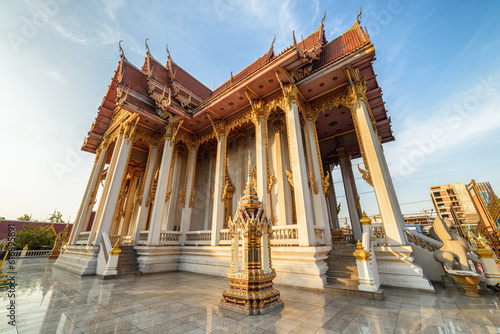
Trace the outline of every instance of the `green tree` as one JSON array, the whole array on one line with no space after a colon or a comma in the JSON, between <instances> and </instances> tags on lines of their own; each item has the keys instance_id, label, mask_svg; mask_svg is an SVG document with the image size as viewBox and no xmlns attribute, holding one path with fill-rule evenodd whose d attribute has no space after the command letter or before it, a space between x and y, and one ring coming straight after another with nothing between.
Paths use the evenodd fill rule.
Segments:
<instances>
[{"instance_id":1,"label":"green tree","mask_svg":"<svg viewBox=\"0 0 500 334\"><path fill-rule=\"evenodd\" d=\"M53 232L45 227L36 226L34 223L31 222L27 225L23 225L23 230L16 232L15 241L15 245L16 249L22 249L26 245L28 245L28 248L32 250L45 249L52 249L55 241L55 236Z\"/></svg>"},{"instance_id":2,"label":"green tree","mask_svg":"<svg viewBox=\"0 0 500 334\"><path fill-rule=\"evenodd\" d=\"M32 221L32 215L25 214L22 216L17 218L17 220L22 221Z\"/></svg>"},{"instance_id":3,"label":"green tree","mask_svg":"<svg viewBox=\"0 0 500 334\"><path fill-rule=\"evenodd\" d=\"M64 222L62 218L63 214L59 211L54 211L54 213L50 216L48 220L51 222L62 223Z\"/></svg>"},{"instance_id":4,"label":"green tree","mask_svg":"<svg viewBox=\"0 0 500 334\"><path fill-rule=\"evenodd\" d=\"M0 220L5 220L6 218L2 216L0 216Z\"/></svg>"}]
</instances>

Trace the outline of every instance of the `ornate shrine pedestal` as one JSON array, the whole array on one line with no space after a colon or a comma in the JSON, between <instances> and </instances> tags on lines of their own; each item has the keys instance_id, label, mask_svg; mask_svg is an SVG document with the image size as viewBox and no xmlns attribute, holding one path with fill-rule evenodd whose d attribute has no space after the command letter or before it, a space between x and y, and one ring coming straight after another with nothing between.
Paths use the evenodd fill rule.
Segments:
<instances>
[{"instance_id":1,"label":"ornate shrine pedestal","mask_svg":"<svg viewBox=\"0 0 500 334\"><path fill-rule=\"evenodd\" d=\"M228 223L232 240L231 251L231 265L227 272L230 288L223 292L223 297L219 304L221 308L249 315L264 314L274 309L283 307L284 304L280 297L280 292L273 287L273 280L277 275L271 265L270 246L270 238L272 226L270 221L266 215L262 204L258 199L257 194L253 186L249 159L248 177L245 190L237 208L234 220L230 218ZM240 235L243 236L243 250L240 264Z\"/></svg>"}]
</instances>

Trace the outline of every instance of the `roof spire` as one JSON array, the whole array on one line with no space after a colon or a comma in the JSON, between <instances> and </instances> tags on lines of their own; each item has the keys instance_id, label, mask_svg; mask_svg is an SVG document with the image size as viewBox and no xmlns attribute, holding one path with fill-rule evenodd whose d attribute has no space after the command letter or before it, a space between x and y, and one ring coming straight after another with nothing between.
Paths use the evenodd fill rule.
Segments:
<instances>
[{"instance_id":1,"label":"roof spire","mask_svg":"<svg viewBox=\"0 0 500 334\"><path fill-rule=\"evenodd\" d=\"M119 49L121 53L121 57L124 57L124 52L121 46L121 42L124 40L120 40L119 43Z\"/></svg>"}]
</instances>

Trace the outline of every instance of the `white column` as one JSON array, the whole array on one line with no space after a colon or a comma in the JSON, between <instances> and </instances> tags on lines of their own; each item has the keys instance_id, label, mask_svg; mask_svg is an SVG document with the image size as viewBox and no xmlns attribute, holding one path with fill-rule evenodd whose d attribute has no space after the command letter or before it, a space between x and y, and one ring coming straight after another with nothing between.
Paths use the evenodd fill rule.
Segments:
<instances>
[{"instance_id":1,"label":"white column","mask_svg":"<svg viewBox=\"0 0 500 334\"><path fill-rule=\"evenodd\" d=\"M395 191L379 138L374 130L368 110L364 102L359 99L354 105L354 115L357 119L359 131L359 136L361 139L369 170L385 231L388 244L392 246L402 245L406 245L406 238L403 231L404 224L404 220Z\"/></svg>"},{"instance_id":2,"label":"white column","mask_svg":"<svg viewBox=\"0 0 500 334\"><path fill-rule=\"evenodd\" d=\"M163 230L174 231L175 215L176 208L179 202L180 195L177 191L180 180L185 174L181 173L181 169L182 159L184 154L184 150L179 146L176 147L178 148L174 148L174 155L173 174L171 178L171 182L170 187L167 192L171 192L170 198L166 204L165 202L165 211L162 223L161 229Z\"/></svg>"},{"instance_id":3,"label":"white column","mask_svg":"<svg viewBox=\"0 0 500 334\"><path fill-rule=\"evenodd\" d=\"M219 242L220 237L219 232L223 226L224 212L224 203L221 199L222 195L225 177L224 174L225 166L226 136L224 131L220 131L220 135L218 137L218 144L217 149L215 177L214 188L213 209L212 216L212 225L211 246L217 246Z\"/></svg>"},{"instance_id":4,"label":"white column","mask_svg":"<svg viewBox=\"0 0 500 334\"><path fill-rule=\"evenodd\" d=\"M264 208L267 214L270 214L269 202L269 194L267 191L267 181L268 177L267 173L266 144L267 135L266 126L267 119L264 117L258 117L258 121L256 125L255 123L256 152L257 184L257 192L259 199L263 204L263 208Z\"/></svg>"},{"instance_id":5,"label":"white column","mask_svg":"<svg viewBox=\"0 0 500 334\"><path fill-rule=\"evenodd\" d=\"M352 229L355 240L361 240L362 234L361 227L359 222L360 218L358 215L358 212L356 208L356 198L354 198L356 192L354 188L355 186L355 182L352 171L352 167L350 161L350 155L345 156L345 153L338 153L339 155L340 165L343 182L346 198L349 214ZM343 150L338 150L338 152L342 152Z\"/></svg>"},{"instance_id":6,"label":"white column","mask_svg":"<svg viewBox=\"0 0 500 334\"><path fill-rule=\"evenodd\" d=\"M87 228L88 221L93 205L93 203L101 176L105 161L107 150L107 146L104 146L97 154L86 188L72 231L68 244L70 245L74 245L78 239L79 234Z\"/></svg>"},{"instance_id":7,"label":"white column","mask_svg":"<svg viewBox=\"0 0 500 334\"><path fill-rule=\"evenodd\" d=\"M110 163L109 164L104 184L97 207L89 237L88 245L94 245L95 238L95 234L99 227L99 223L101 222L104 209L108 197L112 179L115 171L118 158L123 141L123 134L119 134L114 145Z\"/></svg>"},{"instance_id":8,"label":"white column","mask_svg":"<svg viewBox=\"0 0 500 334\"><path fill-rule=\"evenodd\" d=\"M339 230L340 228L337 211L337 204L335 191L334 182L333 178L331 177L330 181L328 198L330 210L330 214L332 222L332 228L335 230Z\"/></svg>"},{"instance_id":9,"label":"white column","mask_svg":"<svg viewBox=\"0 0 500 334\"><path fill-rule=\"evenodd\" d=\"M293 179L295 195L296 212L300 246L313 246L315 242L313 228L312 224L313 220L313 216L310 196L307 179L308 175L305 163L306 159L304 152L298 107L294 101L290 101L289 109L286 113L288 128L288 135L290 143L291 163L293 174Z\"/></svg>"},{"instance_id":10,"label":"white column","mask_svg":"<svg viewBox=\"0 0 500 334\"><path fill-rule=\"evenodd\" d=\"M126 200L125 209L125 215L123 220L118 229L118 235L124 236L128 236L128 233L134 207L137 188L138 183L140 178L140 170L136 169L132 174L131 185L130 183L129 189Z\"/></svg>"},{"instance_id":11,"label":"white column","mask_svg":"<svg viewBox=\"0 0 500 334\"><path fill-rule=\"evenodd\" d=\"M173 156L173 147L170 135L165 141L162 155L162 159L159 172L155 197L151 217L147 245L159 245L159 241L165 205L165 201L167 192L167 186L170 167Z\"/></svg>"},{"instance_id":12,"label":"white column","mask_svg":"<svg viewBox=\"0 0 500 334\"><path fill-rule=\"evenodd\" d=\"M324 227L324 234L327 244L331 244L331 236L328 211L325 194L323 192L322 180L321 176L323 167L319 156L318 147L316 140L317 138L316 131L315 120L308 119L306 122L307 132L308 138L306 138L309 142L312 166L314 173L314 177L317 189L317 194L312 190L312 196L314 209L315 221L316 225Z\"/></svg>"},{"instance_id":13,"label":"white column","mask_svg":"<svg viewBox=\"0 0 500 334\"><path fill-rule=\"evenodd\" d=\"M186 232L190 231L191 218L192 212L192 203L191 198L193 189L195 170L196 166L197 148L191 148L190 151L188 165L188 176L186 188L185 200L184 207L182 211L181 224L180 229L182 233L181 245L184 245L186 238Z\"/></svg>"},{"instance_id":14,"label":"white column","mask_svg":"<svg viewBox=\"0 0 500 334\"><path fill-rule=\"evenodd\" d=\"M209 169L207 186L206 209L204 224L203 230L207 230L211 229L211 223L213 211L213 201L212 190L214 186L215 165L216 155L216 150L210 147L209 152Z\"/></svg>"},{"instance_id":15,"label":"white column","mask_svg":"<svg viewBox=\"0 0 500 334\"><path fill-rule=\"evenodd\" d=\"M145 178L139 210L139 212L136 227L133 235L133 239L137 245L138 244L140 231L144 231L146 228L149 209L147 206L147 202L153 176L155 161L157 154L157 147L153 146L150 150L148 158L147 169L145 172Z\"/></svg>"},{"instance_id":16,"label":"white column","mask_svg":"<svg viewBox=\"0 0 500 334\"><path fill-rule=\"evenodd\" d=\"M94 245L99 245L102 232L105 231L109 233L110 228L113 221L122 182L124 175L127 171L128 162L132 144L131 140L129 138L123 137L120 147L115 147L115 151L113 155L117 155L116 165L112 172L111 179L107 180L110 183L108 195L104 198L105 202L102 212L102 218L98 221L94 223L98 228L95 240Z\"/></svg>"},{"instance_id":17,"label":"white column","mask_svg":"<svg viewBox=\"0 0 500 334\"><path fill-rule=\"evenodd\" d=\"M277 179L276 183L277 191L277 201L276 205L277 209L277 225L291 225L293 222L293 218L292 209L290 208L291 198L291 192L290 185L287 179L285 168L287 164L286 159L287 152L285 150L286 142L286 138L283 132L283 122L281 119L277 119L274 123L274 131L275 135L274 146L274 165L275 175Z\"/></svg>"}]
</instances>

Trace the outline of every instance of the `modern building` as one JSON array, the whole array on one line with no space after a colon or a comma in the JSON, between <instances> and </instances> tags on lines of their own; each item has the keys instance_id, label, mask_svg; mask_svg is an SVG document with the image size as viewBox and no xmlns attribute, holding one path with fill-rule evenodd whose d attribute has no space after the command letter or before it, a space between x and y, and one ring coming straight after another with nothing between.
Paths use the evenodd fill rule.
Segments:
<instances>
[{"instance_id":1,"label":"modern building","mask_svg":"<svg viewBox=\"0 0 500 334\"><path fill-rule=\"evenodd\" d=\"M405 216L404 218L405 224L422 225L428 225L433 223L433 221L429 216L425 215L421 215L417 216Z\"/></svg>"},{"instance_id":2,"label":"modern building","mask_svg":"<svg viewBox=\"0 0 500 334\"><path fill-rule=\"evenodd\" d=\"M121 54L116 71L81 150L97 155L68 245L55 265L81 275L110 275L116 272L110 269L110 254L120 254L117 248L132 247L137 254L138 271L145 273L177 270L225 275L230 264L231 240L227 222L233 216L244 189L248 159L253 167L252 177L259 197L273 224L272 239L272 262L277 274L274 282L322 290L327 282L328 258L332 247L331 230L339 230L337 206L331 171L335 165L340 165L355 240L363 240L360 220L362 212L350 160L359 157L363 158L362 178L374 188L383 224L383 246L376 251L382 255L377 263L382 284L425 290L434 290L419 266L414 263L404 230L404 222L381 144L395 140L374 69L375 49L366 30L360 27L359 15L353 26L328 43L322 19L317 30L298 43L291 31L291 45L281 52L275 52L273 45L259 58L212 91L180 67L169 54L165 65L160 62L147 50L144 62L139 68L129 62L120 46ZM92 210L96 211L93 225L88 225Z\"/></svg>"},{"instance_id":3,"label":"modern building","mask_svg":"<svg viewBox=\"0 0 500 334\"><path fill-rule=\"evenodd\" d=\"M430 187L432 200L437 213L440 217L445 218L452 219L452 215L451 208L453 208L458 219L463 224L471 224L471 226L476 226L478 222L479 218L476 210L465 185L462 181L458 183L447 184Z\"/></svg>"}]
</instances>

